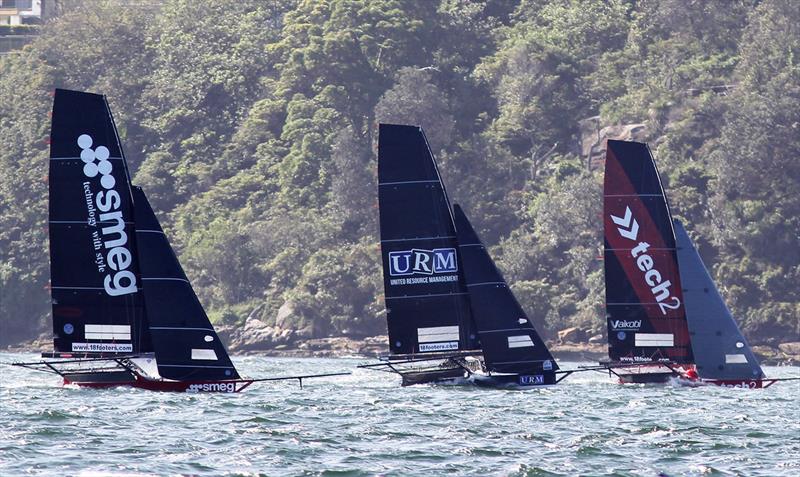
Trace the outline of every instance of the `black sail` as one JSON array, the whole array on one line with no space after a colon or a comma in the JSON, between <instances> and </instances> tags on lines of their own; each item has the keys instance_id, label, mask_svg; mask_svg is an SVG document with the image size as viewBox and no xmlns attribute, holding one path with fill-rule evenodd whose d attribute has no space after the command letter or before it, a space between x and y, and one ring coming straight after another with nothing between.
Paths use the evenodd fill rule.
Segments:
<instances>
[{"instance_id":1,"label":"black sail","mask_svg":"<svg viewBox=\"0 0 800 477\"><path fill-rule=\"evenodd\" d=\"M202 380L239 379L238 374L184 272L145 195L139 187L133 187L137 244L147 316L160 375L165 378L177 380Z\"/></svg>"},{"instance_id":2,"label":"black sail","mask_svg":"<svg viewBox=\"0 0 800 477\"><path fill-rule=\"evenodd\" d=\"M406 354L478 349L479 346L461 270L455 231L449 201L438 170L422 129L415 126L381 124L379 128L379 149L378 166L381 245L390 352L394 354Z\"/></svg>"},{"instance_id":3,"label":"black sail","mask_svg":"<svg viewBox=\"0 0 800 477\"><path fill-rule=\"evenodd\" d=\"M676 232L678 261L680 269L688 323L697 372L701 378L726 380L749 379L762 379L764 374L751 348L739 328L716 287L701 258L681 222L674 220L674 227Z\"/></svg>"},{"instance_id":4,"label":"black sail","mask_svg":"<svg viewBox=\"0 0 800 477\"><path fill-rule=\"evenodd\" d=\"M457 232L458 244L471 305L481 344L486 367L491 371L505 373L531 373L556 371L558 367L549 351L518 302L461 208L456 204L454 208L455 223Z\"/></svg>"},{"instance_id":5,"label":"black sail","mask_svg":"<svg viewBox=\"0 0 800 477\"><path fill-rule=\"evenodd\" d=\"M604 184L604 227L605 245L604 266L606 285L606 315L608 330L609 354L611 360L632 362L669 361L681 363L694 363L682 293L671 214L654 160L646 144L633 142L608 140Z\"/></svg>"},{"instance_id":6,"label":"black sail","mask_svg":"<svg viewBox=\"0 0 800 477\"><path fill-rule=\"evenodd\" d=\"M140 353L151 350L145 316L135 246L132 203L129 176L117 133L106 99L101 95L59 89L55 91L52 119L49 176L49 230L54 346L55 352L95 355Z\"/></svg>"}]
</instances>

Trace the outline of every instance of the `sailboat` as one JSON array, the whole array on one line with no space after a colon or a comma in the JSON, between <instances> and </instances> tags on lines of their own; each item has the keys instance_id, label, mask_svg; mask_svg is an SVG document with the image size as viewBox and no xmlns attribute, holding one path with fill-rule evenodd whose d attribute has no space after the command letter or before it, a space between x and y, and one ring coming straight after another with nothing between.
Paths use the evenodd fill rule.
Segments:
<instances>
[{"instance_id":1,"label":"sailboat","mask_svg":"<svg viewBox=\"0 0 800 477\"><path fill-rule=\"evenodd\" d=\"M389 354L379 363L360 366L398 373L404 384L469 382L487 386L532 386L554 384L571 372L557 378L558 366L517 302L460 207L452 208L434 158L422 129L416 126L381 124L379 128L378 178L381 244L389 342Z\"/></svg>"},{"instance_id":2,"label":"sailboat","mask_svg":"<svg viewBox=\"0 0 800 477\"><path fill-rule=\"evenodd\" d=\"M256 381L315 377L322 375L256 379L246 379L241 377L199 301L142 189L131 185L130 175L106 96L57 88L54 95L49 162L49 220L52 314L54 352L41 355L51 360L13 364L60 375L64 383L88 387L129 386L157 391L240 392Z\"/></svg>"},{"instance_id":3,"label":"sailboat","mask_svg":"<svg viewBox=\"0 0 800 477\"><path fill-rule=\"evenodd\" d=\"M606 317L608 333L609 360L600 364L625 383L666 382L676 377L687 378L693 382L752 388L767 387L779 379L766 379L758 361L725 304L694 245L681 222L673 219L654 158L646 143L608 140L604 185L604 267L606 283Z\"/></svg>"}]
</instances>

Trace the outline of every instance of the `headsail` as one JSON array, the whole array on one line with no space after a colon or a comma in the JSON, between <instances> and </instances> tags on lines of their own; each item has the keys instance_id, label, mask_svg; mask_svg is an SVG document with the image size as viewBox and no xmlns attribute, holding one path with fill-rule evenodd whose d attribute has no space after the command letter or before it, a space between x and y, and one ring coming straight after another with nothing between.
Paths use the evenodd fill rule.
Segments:
<instances>
[{"instance_id":1,"label":"headsail","mask_svg":"<svg viewBox=\"0 0 800 477\"><path fill-rule=\"evenodd\" d=\"M491 371L505 373L529 373L547 371L556 371L558 367L549 351L516 299L465 215L457 203L454 207L455 223L463 268L474 318L477 326L486 366Z\"/></svg>"},{"instance_id":2,"label":"headsail","mask_svg":"<svg viewBox=\"0 0 800 477\"><path fill-rule=\"evenodd\" d=\"M604 185L604 223L605 249L604 264L606 283L606 312L610 358L614 361L641 362L668 360L679 363L694 363L687 325L675 246L675 239L670 212L655 163L647 145L642 143L608 140Z\"/></svg>"},{"instance_id":3,"label":"headsail","mask_svg":"<svg viewBox=\"0 0 800 477\"><path fill-rule=\"evenodd\" d=\"M202 380L239 379L238 374L191 286L152 209L140 187L133 187L138 255L140 259L142 286L145 298L145 305L160 376L176 380Z\"/></svg>"},{"instance_id":4,"label":"headsail","mask_svg":"<svg viewBox=\"0 0 800 477\"><path fill-rule=\"evenodd\" d=\"M380 224L385 297L391 354L405 354L475 349L479 347L461 271L453 220L447 195L423 131L420 127L382 124L379 128L379 157L378 161Z\"/></svg>"},{"instance_id":5,"label":"headsail","mask_svg":"<svg viewBox=\"0 0 800 477\"><path fill-rule=\"evenodd\" d=\"M754 354L730 313L696 249L681 222L674 220L677 243L677 257L680 268L688 325L691 336L697 371L700 377L706 379L734 380L739 379L762 379L764 374Z\"/></svg>"},{"instance_id":6,"label":"headsail","mask_svg":"<svg viewBox=\"0 0 800 477\"><path fill-rule=\"evenodd\" d=\"M133 215L129 176L109 107L104 96L60 89L55 92L52 120L49 177L49 220L52 306L53 314L54 348L56 352L98 355L113 353L129 354L151 351L150 340L144 312L133 228Z\"/></svg>"}]
</instances>

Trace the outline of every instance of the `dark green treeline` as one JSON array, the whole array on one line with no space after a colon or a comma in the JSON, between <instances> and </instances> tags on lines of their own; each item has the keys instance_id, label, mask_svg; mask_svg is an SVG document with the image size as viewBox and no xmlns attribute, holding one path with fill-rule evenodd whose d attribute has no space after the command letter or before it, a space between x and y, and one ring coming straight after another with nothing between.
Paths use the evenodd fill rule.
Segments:
<instances>
[{"instance_id":1,"label":"dark green treeline","mask_svg":"<svg viewBox=\"0 0 800 477\"><path fill-rule=\"evenodd\" d=\"M108 94L136 181L148 192L205 306L216 322L237 323L250 315L275 325L279 308L288 302L278 326L302 330L305 336L371 335L385 332L377 225L374 145L377 122L418 123L426 129L453 199L463 204L529 314L547 334L571 325L600 332L604 327L601 253L601 170L581 152L582 126L593 116L595 127L642 123L659 162L675 212L686 223L741 325L754 342L800 340L800 9L794 0L655 1L497 0L164 1L161 8L120 7L120 1L80 1L42 29L42 36L24 49L0 58L0 344L15 342L47 330L49 309L46 220L48 115L54 86Z\"/></svg>"}]
</instances>

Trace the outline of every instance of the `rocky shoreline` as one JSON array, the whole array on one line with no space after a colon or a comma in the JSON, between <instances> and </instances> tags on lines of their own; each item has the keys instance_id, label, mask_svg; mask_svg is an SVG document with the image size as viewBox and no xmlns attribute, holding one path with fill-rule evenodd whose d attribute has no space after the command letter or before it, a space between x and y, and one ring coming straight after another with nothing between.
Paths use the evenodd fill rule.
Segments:
<instances>
[{"instance_id":1,"label":"rocky shoreline","mask_svg":"<svg viewBox=\"0 0 800 477\"><path fill-rule=\"evenodd\" d=\"M335 337L304 339L291 339L291 334L277 333L277 341L269 337L275 334L273 330L263 330L261 341L251 334L231 330L221 326L219 331L222 339L228 343L232 355L254 355L280 357L373 358L386 353L388 339L386 335L359 338L343 337ZM548 343L548 347L557 360L597 362L607 356L606 344L594 342L564 342L562 343ZM763 365L800 365L800 342L781 343L778 347L764 346L753 346L754 351ZM52 343L48 337L42 336L36 340L7 347L6 352L35 353L52 350Z\"/></svg>"}]
</instances>

